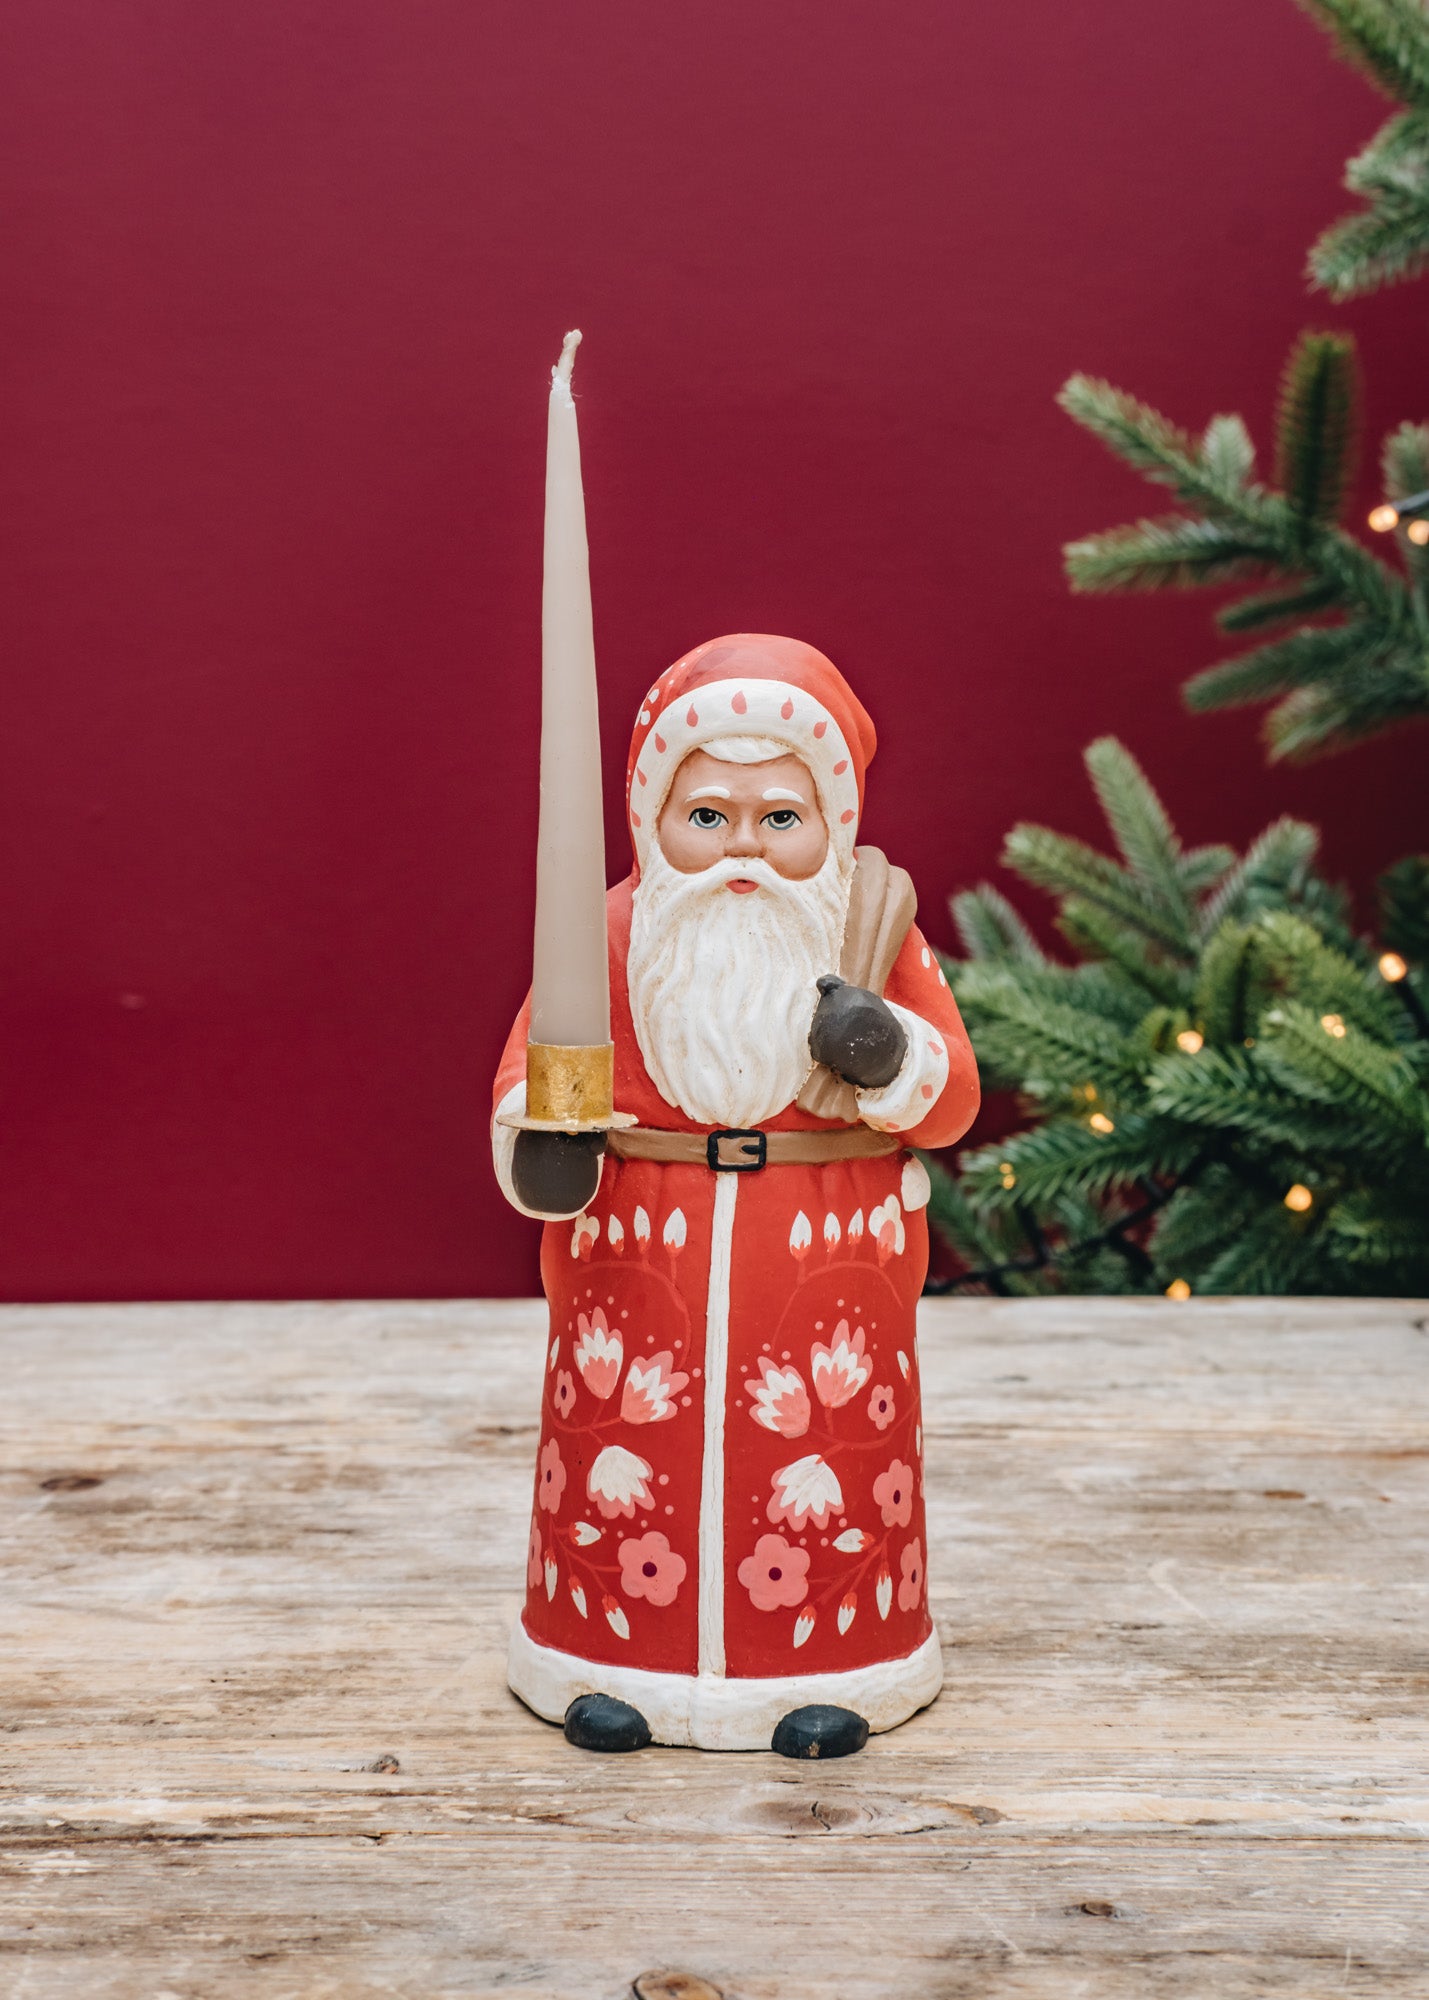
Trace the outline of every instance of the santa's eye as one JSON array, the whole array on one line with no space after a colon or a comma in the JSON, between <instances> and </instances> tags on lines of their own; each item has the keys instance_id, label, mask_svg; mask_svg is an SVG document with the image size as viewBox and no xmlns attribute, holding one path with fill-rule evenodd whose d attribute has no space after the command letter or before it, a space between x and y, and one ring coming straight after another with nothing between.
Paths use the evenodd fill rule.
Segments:
<instances>
[{"instance_id":1,"label":"santa's eye","mask_svg":"<svg viewBox=\"0 0 1429 2000\"><path fill-rule=\"evenodd\" d=\"M791 830L801 824L799 813L788 807L774 810L764 816L764 824L775 831Z\"/></svg>"},{"instance_id":2,"label":"santa's eye","mask_svg":"<svg viewBox=\"0 0 1429 2000\"><path fill-rule=\"evenodd\" d=\"M725 815L716 808L709 806L697 806L690 815L690 824L702 830L713 830L727 823Z\"/></svg>"}]
</instances>

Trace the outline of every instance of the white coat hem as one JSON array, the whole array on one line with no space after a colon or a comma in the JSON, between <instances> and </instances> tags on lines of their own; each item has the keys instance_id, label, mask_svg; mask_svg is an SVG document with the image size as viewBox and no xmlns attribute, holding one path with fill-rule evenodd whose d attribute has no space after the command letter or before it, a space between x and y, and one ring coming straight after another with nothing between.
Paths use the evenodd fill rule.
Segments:
<instances>
[{"instance_id":1,"label":"white coat hem","mask_svg":"<svg viewBox=\"0 0 1429 2000\"><path fill-rule=\"evenodd\" d=\"M599 1692L630 1703L644 1715L655 1743L711 1750L768 1750L775 1725L791 1710L809 1704L834 1704L862 1715L874 1733L893 1729L936 1698L943 1679L941 1650L936 1631L910 1655L846 1671L759 1678L675 1674L593 1662L537 1643L519 1621L512 1634L508 1658L508 1682L513 1692L538 1715L551 1722L561 1722L570 1703L581 1694Z\"/></svg>"}]
</instances>

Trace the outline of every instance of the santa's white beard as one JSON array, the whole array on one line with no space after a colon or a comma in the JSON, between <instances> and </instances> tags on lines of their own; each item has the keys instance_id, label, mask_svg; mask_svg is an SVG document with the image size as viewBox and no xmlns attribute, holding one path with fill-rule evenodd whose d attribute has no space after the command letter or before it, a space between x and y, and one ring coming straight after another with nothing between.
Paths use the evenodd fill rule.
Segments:
<instances>
[{"instance_id":1,"label":"santa's white beard","mask_svg":"<svg viewBox=\"0 0 1429 2000\"><path fill-rule=\"evenodd\" d=\"M662 1096L698 1123L749 1128L773 1116L793 1101L812 1065L808 1042L819 976L838 971L851 877L831 848L818 873L804 881L788 881L760 859L727 859L693 875L674 870L654 839L634 897L627 971L635 1034L648 1071ZM756 882L758 891L738 895L726 885L737 878Z\"/></svg>"}]
</instances>

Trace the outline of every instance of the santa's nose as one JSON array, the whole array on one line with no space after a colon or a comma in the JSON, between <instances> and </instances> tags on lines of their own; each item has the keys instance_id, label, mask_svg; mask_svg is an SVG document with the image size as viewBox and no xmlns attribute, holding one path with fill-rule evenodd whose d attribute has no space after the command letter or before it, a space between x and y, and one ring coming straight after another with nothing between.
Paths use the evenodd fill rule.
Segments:
<instances>
[{"instance_id":1,"label":"santa's nose","mask_svg":"<svg viewBox=\"0 0 1429 2000\"><path fill-rule=\"evenodd\" d=\"M763 842L756 828L735 824L730 830L726 842L726 854L731 857L742 858L761 856L763 852Z\"/></svg>"}]
</instances>

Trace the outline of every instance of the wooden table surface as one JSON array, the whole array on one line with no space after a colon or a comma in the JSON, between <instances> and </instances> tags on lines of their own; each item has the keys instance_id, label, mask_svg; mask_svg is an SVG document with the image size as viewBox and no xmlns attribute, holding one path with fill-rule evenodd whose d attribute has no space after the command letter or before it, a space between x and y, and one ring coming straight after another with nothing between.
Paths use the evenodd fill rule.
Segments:
<instances>
[{"instance_id":1,"label":"wooden table surface","mask_svg":"<svg viewBox=\"0 0 1429 2000\"><path fill-rule=\"evenodd\" d=\"M1421 1996L1429 1990L1429 1660L1426 1655L1429 1307L1412 1302L927 1302L922 1317L931 1576L948 1682L936 1707L851 1760L820 1766L662 1749L610 1761L572 1750L506 1693L502 1654L522 1583L544 1309L527 1302L12 1308L0 1313L0 1986L7 2000L220 2000L226 1995L613 2000L652 1969L685 1971L732 2000L953 1996Z\"/></svg>"}]
</instances>

